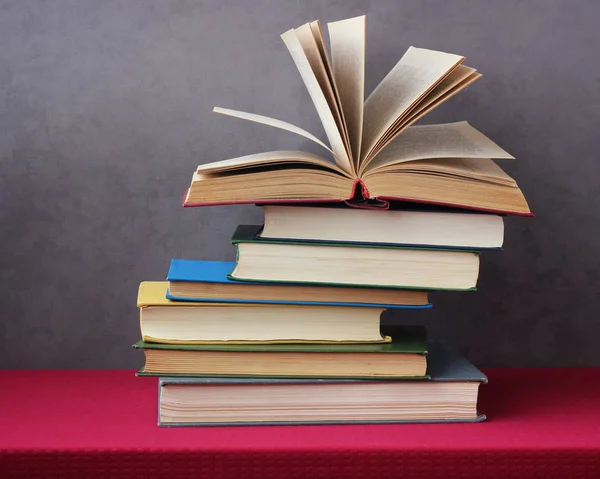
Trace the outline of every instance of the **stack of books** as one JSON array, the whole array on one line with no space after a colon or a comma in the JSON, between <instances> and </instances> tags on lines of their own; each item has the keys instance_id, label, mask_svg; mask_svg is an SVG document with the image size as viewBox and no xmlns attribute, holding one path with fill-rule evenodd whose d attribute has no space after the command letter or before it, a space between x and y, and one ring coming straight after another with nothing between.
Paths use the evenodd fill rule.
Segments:
<instances>
[{"instance_id":1,"label":"stack of books","mask_svg":"<svg viewBox=\"0 0 600 479\"><path fill-rule=\"evenodd\" d=\"M488 379L476 368L441 342L430 341L423 326L396 327L391 335L381 334L380 316L385 309L429 308L429 290L469 291L476 288L480 251L501 249L504 235L503 214L532 215L517 184L490 159L513 157L465 122L443 125L409 126L416 120L481 76L472 68L462 65L464 57L412 47L363 103L365 16L329 24L331 62L317 21L282 34L322 120L331 148L308 132L283 121L223 108L215 111L298 133L330 150L334 161L303 152L281 151L253 155L199 166L185 195L184 206L254 203L264 210L264 225L240 225L230 239L237 249L237 262L173 260L165 282L142 282L138 296L142 341L133 346L144 350L146 362L139 375L159 376L159 425L377 423L385 422L480 421L486 417L477 411L478 387Z\"/></svg>"}]
</instances>

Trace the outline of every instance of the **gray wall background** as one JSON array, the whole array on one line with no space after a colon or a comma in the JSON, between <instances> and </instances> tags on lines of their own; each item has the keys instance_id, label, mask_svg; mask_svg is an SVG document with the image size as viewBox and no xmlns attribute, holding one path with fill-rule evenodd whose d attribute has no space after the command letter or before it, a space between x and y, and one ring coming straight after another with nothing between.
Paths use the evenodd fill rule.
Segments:
<instances>
[{"instance_id":1,"label":"gray wall background","mask_svg":"<svg viewBox=\"0 0 600 479\"><path fill-rule=\"evenodd\" d=\"M485 77L426 118L428 122L468 120L517 157L517 162L501 164L521 185L537 218L507 218L505 251L483 255L479 287L476 293L433 293L434 309L386 316L385 323L418 322L428 325L432 334L445 337L481 366L599 366L600 209L598 151L600 119L600 64L598 60L600 3L594 0L454 1L236 1L25 0L0 2L0 368L138 368L143 356L129 347L140 338L136 298L139 281L164 279L171 258L234 260L229 238L238 222L261 222L260 210L251 206L184 209L179 202L197 164L272 149L298 149L307 145L292 135L210 113L214 104L269 115L297 124L325 138L300 78L279 36L290 28L318 18L325 22L367 13L367 94L411 45L459 53Z\"/></svg>"}]
</instances>

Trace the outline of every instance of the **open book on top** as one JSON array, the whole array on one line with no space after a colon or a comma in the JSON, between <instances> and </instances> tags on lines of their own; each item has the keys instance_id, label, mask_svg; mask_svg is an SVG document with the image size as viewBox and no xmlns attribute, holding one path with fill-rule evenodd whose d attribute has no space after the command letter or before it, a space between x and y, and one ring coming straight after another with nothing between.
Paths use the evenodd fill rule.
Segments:
<instances>
[{"instance_id":1,"label":"open book on top","mask_svg":"<svg viewBox=\"0 0 600 479\"><path fill-rule=\"evenodd\" d=\"M215 112L267 125L303 136L327 150L333 161L310 153L298 151L272 151L201 165L197 169L184 199L184 206L242 203L273 203L345 201L358 206L368 204L365 200L374 199L379 206L385 206L389 199L448 205L480 210L531 216L527 203L517 184L491 159L514 159L511 155L464 121L447 124L410 126L424 115L481 77L474 68L463 65L464 56L411 47L364 102L365 44L365 16L328 23L331 52L329 57L319 22L315 21L284 33L282 37L307 88L324 128L328 145L304 129L283 121L254 114L215 107Z\"/></svg>"}]
</instances>

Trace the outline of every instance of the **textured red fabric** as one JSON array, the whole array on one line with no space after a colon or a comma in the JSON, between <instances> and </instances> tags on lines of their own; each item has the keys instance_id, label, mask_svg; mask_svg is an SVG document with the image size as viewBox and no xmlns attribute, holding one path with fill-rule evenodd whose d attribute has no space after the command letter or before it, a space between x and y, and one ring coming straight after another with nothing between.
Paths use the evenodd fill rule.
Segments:
<instances>
[{"instance_id":1,"label":"textured red fabric","mask_svg":"<svg viewBox=\"0 0 600 479\"><path fill-rule=\"evenodd\" d=\"M136 378L132 371L0 371L0 475L1 479L44 477L170 477L232 477L259 478L405 477L546 477L600 477L600 369L540 369L486 370L491 383L481 387L480 410L488 415L488 422L472 424L175 428L157 428L157 380L150 378Z\"/></svg>"}]
</instances>

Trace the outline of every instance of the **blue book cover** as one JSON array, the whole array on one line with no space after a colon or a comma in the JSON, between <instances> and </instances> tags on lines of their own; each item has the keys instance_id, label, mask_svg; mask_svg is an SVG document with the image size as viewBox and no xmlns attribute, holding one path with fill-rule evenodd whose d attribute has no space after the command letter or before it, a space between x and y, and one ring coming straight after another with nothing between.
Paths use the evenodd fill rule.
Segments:
<instances>
[{"instance_id":1,"label":"blue book cover","mask_svg":"<svg viewBox=\"0 0 600 479\"><path fill-rule=\"evenodd\" d=\"M168 282L186 282L209 283L242 285L250 288L254 285L262 287L277 286L284 286L276 283L253 282L232 280L227 277L236 266L235 262L172 259L167 278ZM411 308L416 309L431 308L431 303L417 305L406 305L375 303L351 302L303 301L251 300L247 299L190 297L175 294L169 289L166 296L169 300L181 301L248 303L281 304L299 304L329 306L347 306L393 308ZM315 286L287 284L285 286L291 288L310 288L314 291Z\"/></svg>"},{"instance_id":2,"label":"blue book cover","mask_svg":"<svg viewBox=\"0 0 600 479\"><path fill-rule=\"evenodd\" d=\"M172 259L167 277L167 281L178 281L201 282L221 283L225 284L230 283L239 283L230 279L226 276L236 267L236 262L216 261L207 261L176 259Z\"/></svg>"}]
</instances>

